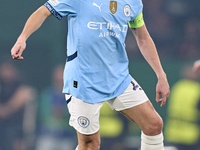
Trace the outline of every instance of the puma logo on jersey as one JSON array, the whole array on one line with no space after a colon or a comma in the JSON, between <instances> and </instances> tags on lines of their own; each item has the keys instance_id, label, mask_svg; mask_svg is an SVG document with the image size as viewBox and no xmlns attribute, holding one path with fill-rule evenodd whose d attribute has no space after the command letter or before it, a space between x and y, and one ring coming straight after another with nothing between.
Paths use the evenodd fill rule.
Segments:
<instances>
[{"instance_id":1,"label":"puma logo on jersey","mask_svg":"<svg viewBox=\"0 0 200 150\"><path fill-rule=\"evenodd\" d=\"M101 5L103 4L102 2L100 6L99 6L95 3L93 3L93 7L94 6L98 7L101 12Z\"/></svg>"}]
</instances>

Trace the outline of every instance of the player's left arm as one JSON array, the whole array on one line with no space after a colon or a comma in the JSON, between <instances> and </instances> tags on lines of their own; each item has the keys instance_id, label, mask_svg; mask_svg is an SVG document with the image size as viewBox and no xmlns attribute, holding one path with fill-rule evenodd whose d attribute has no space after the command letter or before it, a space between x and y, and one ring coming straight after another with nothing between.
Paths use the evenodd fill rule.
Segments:
<instances>
[{"instance_id":1,"label":"player's left arm","mask_svg":"<svg viewBox=\"0 0 200 150\"><path fill-rule=\"evenodd\" d=\"M139 20L140 23L137 27L137 22L135 28L131 28L132 31L135 37L139 48L142 54L146 60L150 65L154 71L158 79L158 82L156 88L156 101L160 103L161 103L161 108L165 104L170 92L170 90L166 75L161 65L161 64L157 51L156 47L153 41L148 32L144 22L143 21L143 18L139 18L142 19L142 20ZM130 27L134 27L132 26L129 24ZM161 99L160 97L161 94Z\"/></svg>"}]
</instances>

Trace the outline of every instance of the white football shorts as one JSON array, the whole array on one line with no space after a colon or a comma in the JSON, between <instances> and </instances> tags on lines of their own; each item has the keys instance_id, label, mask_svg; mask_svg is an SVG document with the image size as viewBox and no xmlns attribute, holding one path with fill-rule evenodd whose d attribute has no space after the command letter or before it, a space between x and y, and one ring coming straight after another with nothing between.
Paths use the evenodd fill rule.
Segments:
<instances>
[{"instance_id":1,"label":"white football shorts","mask_svg":"<svg viewBox=\"0 0 200 150\"><path fill-rule=\"evenodd\" d=\"M104 103L104 102L93 104L87 103L71 95L67 94L65 94L66 101L69 103L67 104L70 115L69 125L73 127L79 132L83 134L88 135L96 133L99 129L99 120L100 110ZM114 110L119 111L127 109L141 104L149 100L145 93L136 81L135 82L134 78L128 87L123 93L116 97L107 101L106 101L110 107L112 109L116 109Z\"/></svg>"}]
</instances>

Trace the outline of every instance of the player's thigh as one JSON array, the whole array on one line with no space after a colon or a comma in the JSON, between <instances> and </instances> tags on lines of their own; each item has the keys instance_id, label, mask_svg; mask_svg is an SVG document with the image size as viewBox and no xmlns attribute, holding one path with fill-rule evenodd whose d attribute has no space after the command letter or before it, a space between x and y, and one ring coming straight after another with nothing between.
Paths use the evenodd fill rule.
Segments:
<instances>
[{"instance_id":1,"label":"player's thigh","mask_svg":"<svg viewBox=\"0 0 200 150\"><path fill-rule=\"evenodd\" d=\"M148 135L155 135L160 133L162 129L162 125L163 125L162 119L156 111L150 101L149 100L139 105L135 106L131 108L120 111L123 114L132 121L134 121L143 131L145 133Z\"/></svg>"},{"instance_id":2,"label":"player's thigh","mask_svg":"<svg viewBox=\"0 0 200 150\"><path fill-rule=\"evenodd\" d=\"M99 130L99 120L100 110L104 102L93 104L87 103L73 96L65 95L67 100L68 104L67 104L70 115L69 125L73 127L74 127L75 130L85 135L91 135L95 133Z\"/></svg>"},{"instance_id":3,"label":"player's thigh","mask_svg":"<svg viewBox=\"0 0 200 150\"><path fill-rule=\"evenodd\" d=\"M145 102L149 99L145 93L137 82L136 80L132 79L131 83L129 85L125 91L123 93L112 99L107 101L108 104L111 108L117 110L115 111L119 111L131 108L139 105Z\"/></svg>"},{"instance_id":4,"label":"player's thigh","mask_svg":"<svg viewBox=\"0 0 200 150\"><path fill-rule=\"evenodd\" d=\"M99 121L100 109L102 106L104 102L93 104L87 103L73 96L69 95L66 94L65 96L68 103L68 109L70 114L70 118L69 123L77 132L78 141L79 149L85 149L87 148L95 150L99 149L100 142L99 127Z\"/></svg>"}]
</instances>

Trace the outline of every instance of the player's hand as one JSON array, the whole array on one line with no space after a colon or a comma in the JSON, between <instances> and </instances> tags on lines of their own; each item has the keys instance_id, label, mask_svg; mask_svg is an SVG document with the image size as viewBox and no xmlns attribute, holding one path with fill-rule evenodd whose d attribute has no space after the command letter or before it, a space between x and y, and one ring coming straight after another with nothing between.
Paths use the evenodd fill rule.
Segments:
<instances>
[{"instance_id":1,"label":"player's hand","mask_svg":"<svg viewBox=\"0 0 200 150\"><path fill-rule=\"evenodd\" d=\"M198 61L194 62L193 69L195 72L200 72L200 60L196 60Z\"/></svg>"},{"instance_id":2,"label":"player's hand","mask_svg":"<svg viewBox=\"0 0 200 150\"><path fill-rule=\"evenodd\" d=\"M11 51L11 55L13 59L19 59L19 60L23 59L22 54L26 47L26 42L22 40L18 39L14 46L12 47Z\"/></svg>"},{"instance_id":3,"label":"player's hand","mask_svg":"<svg viewBox=\"0 0 200 150\"><path fill-rule=\"evenodd\" d=\"M170 88L168 83L166 75L165 74L163 75L162 76L158 78L158 82L156 88L156 100L159 104L160 103L162 104L159 106L163 107L165 105L166 101L169 96L170 92Z\"/></svg>"}]
</instances>

